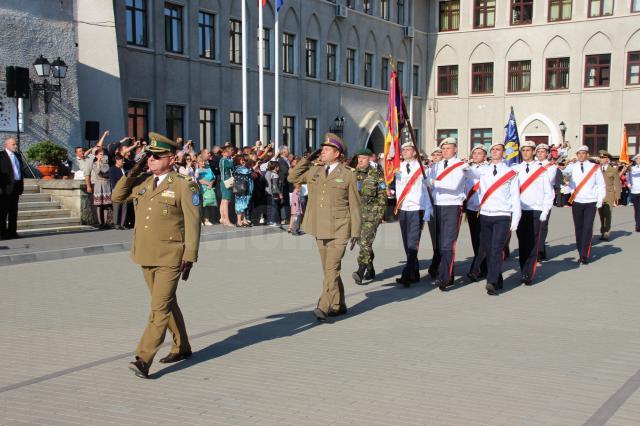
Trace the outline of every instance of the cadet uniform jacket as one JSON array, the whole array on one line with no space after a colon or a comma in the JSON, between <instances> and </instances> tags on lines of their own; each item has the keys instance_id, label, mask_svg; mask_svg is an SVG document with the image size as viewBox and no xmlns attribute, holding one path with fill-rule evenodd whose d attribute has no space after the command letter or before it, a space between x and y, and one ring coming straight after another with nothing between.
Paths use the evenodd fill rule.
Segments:
<instances>
[{"instance_id":1,"label":"cadet uniform jacket","mask_svg":"<svg viewBox=\"0 0 640 426\"><path fill-rule=\"evenodd\" d=\"M358 193L356 178L354 172L342 164L338 164L329 176L325 176L325 166L314 166L307 159L303 159L293 168L289 170L288 181L293 184L307 184L308 190L308 200L302 226L305 233L312 235L319 239L330 239L359 237L361 223L360 204L360 197Z\"/></svg>"},{"instance_id":2,"label":"cadet uniform jacket","mask_svg":"<svg viewBox=\"0 0 640 426\"><path fill-rule=\"evenodd\" d=\"M112 201L118 203L133 201L136 217L131 255L134 262L142 266L179 266L182 261L197 262L200 237L200 199L197 184L172 170L162 181L154 191L153 188L154 176L124 177L119 180L112 193Z\"/></svg>"}]
</instances>

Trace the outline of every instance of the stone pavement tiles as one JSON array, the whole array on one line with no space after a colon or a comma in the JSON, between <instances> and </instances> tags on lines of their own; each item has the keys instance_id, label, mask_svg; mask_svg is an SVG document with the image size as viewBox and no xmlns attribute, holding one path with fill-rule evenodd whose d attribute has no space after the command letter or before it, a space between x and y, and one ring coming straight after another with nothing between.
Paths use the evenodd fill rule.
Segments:
<instances>
[{"instance_id":1,"label":"stone pavement tiles","mask_svg":"<svg viewBox=\"0 0 640 426\"><path fill-rule=\"evenodd\" d=\"M126 368L148 316L149 296L139 268L131 263L126 252L0 267L0 336L2 359L0 366L0 424L187 424L396 425L407 424L476 425L603 424L629 425L640 423L639 380L634 381L640 367L640 337L638 333L640 285L632 272L640 242L640 234L632 233L631 210L620 208L614 212L613 241L593 246L594 263L577 267L569 209L557 209L552 216L549 253L553 258L539 269L540 282L531 287L516 286L518 275L506 274L506 291L498 297L486 296L483 283L467 284L462 278L451 292L435 291L427 278L407 290L391 284L401 270L403 257L398 224L384 224L375 245L378 280L367 287L356 286L349 277L355 266L356 250L348 252L342 267L350 313L339 320L317 325L310 312L321 290L321 272L315 244L310 237L294 237L281 233L206 242L202 245L201 256L188 282L180 284L178 295L195 352L190 360L169 366L154 363L150 380L137 379ZM458 277L467 272L471 251L466 226L463 222L456 267ZM420 251L421 267L425 276L431 255L429 237L424 233ZM518 263L514 258L507 263L512 272ZM159 358L168 352L167 346L159 351Z\"/></svg>"}]
</instances>

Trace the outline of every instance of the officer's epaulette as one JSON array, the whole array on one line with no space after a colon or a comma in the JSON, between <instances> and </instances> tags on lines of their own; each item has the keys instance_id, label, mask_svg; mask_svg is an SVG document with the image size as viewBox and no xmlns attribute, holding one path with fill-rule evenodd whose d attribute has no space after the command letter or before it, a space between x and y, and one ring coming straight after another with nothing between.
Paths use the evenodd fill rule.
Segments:
<instances>
[{"instance_id":1,"label":"officer's epaulette","mask_svg":"<svg viewBox=\"0 0 640 426\"><path fill-rule=\"evenodd\" d=\"M178 172L176 176L184 180L190 181L194 181L194 180L191 176L180 173L179 174Z\"/></svg>"},{"instance_id":2,"label":"officer's epaulette","mask_svg":"<svg viewBox=\"0 0 640 426\"><path fill-rule=\"evenodd\" d=\"M348 166L345 166L346 169L351 171L354 172L356 171L356 169L352 167Z\"/></svg>"}]
</instances>

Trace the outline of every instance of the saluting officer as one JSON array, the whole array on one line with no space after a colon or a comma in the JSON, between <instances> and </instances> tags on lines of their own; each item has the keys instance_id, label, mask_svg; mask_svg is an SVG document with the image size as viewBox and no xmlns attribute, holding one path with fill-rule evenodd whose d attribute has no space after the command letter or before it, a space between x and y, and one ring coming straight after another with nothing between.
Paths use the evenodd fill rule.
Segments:
<instances>
[{"instance_id":1,"label":"saluting officer","mask_svg":"<svg viewBox=\"0 0 640 426\"><path fill-rule=\"evenodd\" d=\"M374 255L372 246L376 236L377 228L384 216L386 205L386 185L382 168L374 167L370 162L372 151L365 148L357 152L357 166L355 170L358 190L361 201L361 229L358 241L360 248L358 259L358 270L351 275L356 283L361 286L363 279L371 280L375 278L375 270L373 264Z\"/></svg>"},{"instance_id":2,"label":"saluting officer","mask_svg":"<svg viewBox=\"0 0 640 426\"><path fill-rule=\"evenodd\" d=\"M557 165L555 164L555 160L549 158L550 148L547 144L542 143L537 145L536 150L536 158L545 169L552 188L555 188L557 172ZM546 247L546 241L548 233L549 225L552 210L552 208L547 216L547 220L540 223L540 237L538 261L547 260Z\"/></svg>"},{"instance_id":3,"label":"saluting officer","mask_svg":"<svg viewBox=\"0 0 640 426\"><path fill-rule=\"evenodd\" d=\"M524 141L519 149L523 161L512 168L518 173L520 193L521 217L516 232L519 244L519 260L521 275L521 282L526 285L531 285L536 271L541 228L541 224L545 222L553 205L554 193L546 170L539 161L534 160L534 151L537 145L532 141Z\"/></svg>"},{"instance_id":4,"label":"saluting officer","mask_svg":"<svg viewBox=\"0 0 640 426\"><path fill-rule=\"evenodd\" d=\"M601 226L601 235L600 239L604 241L609 241L609 234L611 227L612 213L612 209L617 206L622 191L620 177L617 168L613 167L609 164L612 158L611 154L604 150L599 151L600 161L600 166L603 176L606 190L605 194L605 198L602 205L598 210Z\"/></svg>"},{"instance_id":5,"label":"saluting officer","mask_svg":"<svg viewBox=\"0 0 640 426\"><path fill-rule=\"evenodd\" d=\"M636 232L640 232L640 154L636 154L632 159L633 164L629 169L627 173L627 181L630 191L630 197L634 210L635 228Z\"/></svg>"},{"instance_id":6,"label":"saluting officer","mask_svg":"<svg viewBox=\"0 0 640 426\"><path fill-rule=\"evenodd\" d=\"M468 165L456 157L457 151L457 142L455 138L447 137L439 144L444 158L430 169L429 179L432 190L435 214L437 243L437 253L434 253L434 260L436 277L435 284L442 292L449 286L453 284L454 272L455 249L462 217L462 207L466 194L464 189L466 180L464 170Z\"/></svg>"},{"instance_id":7,"label":"saluting officer","mask_svg":"<svg viewBox=\"0 0 640 426\"><path fill-rule=\"evenodd\" d=\"M480 183L478 178L468 173L466 179L465 187L466 199L463 205L464 207L469 229L474 256L471 266L467 275L470 278L474 278L471 273L474 269L475 263L478 257L480 242L480 222L478 212L480 203L479 190ZM475 145L471 152L471 156L470 167L474 168L478 168L486 164L487 151L484 145ZM480 263L480 278L485 277L487 272L486 259Z\"/></svg>"},{"instance_id":8,"label":"saluting officer","mask_svg":"<svg viewBox=\"0 0 640 426\"><path fill-rule=\"evenodd\" d=\"M318 321L325 321L327 317L341 315L347 312L343 283L340 276L341 262L350 238L359 238L361 225L360 202L355 173L340 161L346 154L344 142L335 134L327 133L321 148L302 160L289 171L288 179L291 184L308 184L308 200L302 226L305 233L314 236L319 250L324 275L323 289L317 305L313 312ZM319 157L322 164L317 166L311 163Z\"/></svg>"},{"instance_id":9,"label":"saluting officer","mask_svg":"<svg viewBox=\"0 0 640 426\"><path fill-rule=\"evenodd\" d=\"M588 264L590 255L593 233L593 226L595 218L596 210L602 206L605 197L606 189L602 173L598 165L588 161L589 153L589 148L583 144L576 152L577 160L566 166L562 171L563 175L570 175L570 187L572 194L568 202L572 204L572 213L575 229L577 250L579 255L578 263Z\"/></svg>"},{"instance_id":10,"label":"saluting officer","mask_svg":"<svg viewBox=\"0 0 640 426\"><path fill-rule=\"evenodd\" d=\"M487 277L486 290L489 295L496 295L498 290L502 289L503 285L502 269L503 263L503 253L506 241L511 232L517 229L521 214L517 173L503 162L505 148L503 142L496 142L490 148L490 164L477 168L467 168L467 174L472 173L480 182L480 203L479 207L480 227L480 249L478 258L471 273L473 282L480 278L480 264L486 257L487 265Z\"/></svg>"},{"instance_id":11,"label":"saluting officer","mask_svg":"<svg viewBox=\"0 0 640 426\"><path fill-rule=\"evenodd\" d=\"M175 142L157 133L150 133L149 156L145 155L130 171L127 176L119 180L112 193L112 201L121 203L133 201L136 217L131 256L134 262L141 265L144 277L151 294L151 313L145 330L136 350L136 360L128 366L138 377L147 378L150 366L164 339L167 327L172 334L173 344L169 355L159 361L163 363L172 363L190 357L192 353L183 317L176 298L177 285L180 278L187 280L192 264L197 261L200 237L200 199L197 184L173 170L176 150L181 147ZM140 175L146 162L152 176Z\"/></svg>"},{"instance_id":12,"label":"saluting officer","mask_svg":"<svg viewBox=\"0 0 640 426\"><path fill-rule=\"evenodd\" d=\"M405 142L401 147L401 153L403 160L398 171L395 176L396 193L397 201L395 209L398 215L403 244L407 261L400 277L396 279L397 283L407 287L420 280L418 254L419 245L424 222L430 220L433 210L428 193L427 182L423 177L422 165L412 142Z\"/></svg>"}]
</instances>

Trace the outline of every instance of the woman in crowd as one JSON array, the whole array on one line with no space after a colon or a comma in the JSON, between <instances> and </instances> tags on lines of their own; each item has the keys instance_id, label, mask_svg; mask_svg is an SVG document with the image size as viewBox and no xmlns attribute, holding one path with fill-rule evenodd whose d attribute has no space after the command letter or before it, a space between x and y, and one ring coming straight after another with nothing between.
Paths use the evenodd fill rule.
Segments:
<instances>
[{"instance_id":1,"label":"woman in crowd","mask_svg":"<svg viewBox=\"0 0 640 426\"><path fill-rule=\"evenodd\" d=\"M280 209L282 202L282 186L279 177L279 166L277 161L270 161L267 167L267 171L265 175L267 196L268 216L268 226L277 226L276 219L276 214Z\"/></svg>"},{"instance_id":2,"label":"woman in crowd","mask_svg":"<svg viewBox=\"0 0 640 426\"><path fill-rule=\"evenodd\" d=\"M110 228L109 221L109 216L112 205L111 196L112 189L110 181L108 156L105 155L102 149L98 149L91 170L91 180L93 196L93 204L96 208L96 213L99 226L102 230Z\"/></svg>"},{"instance_id":3,"label":"woman in crowd","mask_svg":"<svg viewBox=\"0 0 640 426\"><path fill-rule=\"evenodd\" d=\"M215 178L208 162L200 155L197 156L197 163L198 167L195 172L195 180L199 183L202 196L202 202L201 217L202 223L206 226L210 226L214 224L214 211L217 204L215 189Z\"/></svg>"},{"instance_id":4,"label":"woman in crowd","mask_svg":"<svg viewBox=\"0 0 640 426\"><path fill-rule=\"evenodd\" d=\"M236 157L236 166L233 174L234 180L235 209L237 217L236 226L239 227L246 227L251 226L251 222L247 218L246 214L251 198L253 190L253 182L251 178L251 169L247 167L247 157L241 154Z\"/></svg>"},{"instance_id":5,"label":"woman in crowd","mask_svg":"<svg viewBox=\"0 0 640 426\"><path fill-rule=\"evenodd\" d=\"M232 147L226 145L222 151L222 157L219 162L220 176L220 181L219 186L221 194L220 207L220 217L221 215L220 223L226 226L234 226L231 222L229 216L229 203L232 198L232 186L234 185L229 183L233 173L233 164L231 157Z\"/></svg>"}]
</instances>

